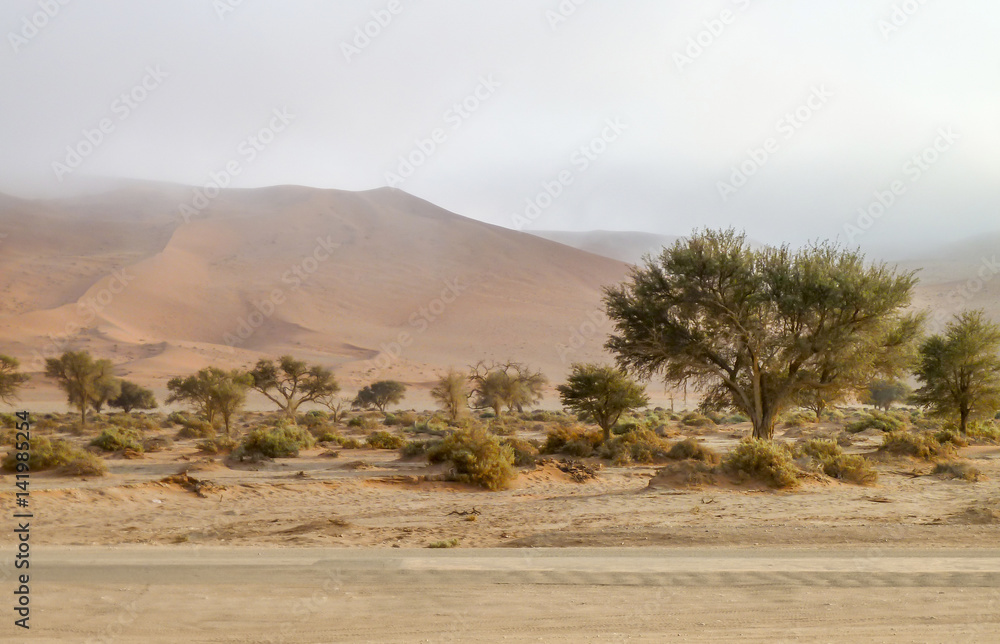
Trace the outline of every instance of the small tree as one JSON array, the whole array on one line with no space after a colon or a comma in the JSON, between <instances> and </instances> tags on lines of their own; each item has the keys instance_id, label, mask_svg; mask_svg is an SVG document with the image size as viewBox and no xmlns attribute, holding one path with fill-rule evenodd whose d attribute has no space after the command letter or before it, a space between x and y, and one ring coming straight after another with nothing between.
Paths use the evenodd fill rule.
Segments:
<instances>
[{"instance_id":1,"label":"small tree","mask_svg":"<svg viewBox=\"0 0 1000 644\"><path fill-rule=\"evenodd\" d=\"M20 365L17 359L0 353L0 402L10 404L17 399L18 390L29 380L29 376L18 371Z\"/></svg>"},{"instance_id":2,"label":"small tree","mask_svg":"<svg viewBox=\"0 0 1000 644\"><path fill-rule=\"evenodd\" d=\"M348 399L342 396L330 395L317 398L315 402L325 407L330 410L330 420L335 423L340 422L350 402Z\"/></svg>"},{"instance_id":3,"label":"small tree","mask_svg":"<svg viewBox=\"0 0 1000 644\"><path fill-rule=\"evenodd\" d=\"M775 419L805 391L842 390L877 377L893 377L908 367L923 317L906 313L915 280L914 273L898 273L883 264L869 265L860 254L822 243L794 252L789 247L753 249L743 235L732 230L698 232L633 269L627 283L605 289L605 304L615 329L605 346L616 355L619 366L644 379L661 374L669 384L696 383L704 392L703 409L736 409L751 418L754 438L772 438Z\"/></svg>"},{"instance_id":4,"label":"small tree","mask_svg":"<svg viewBox=\"0 0 1000 644\"><path fill-rule=\"evenodd\" d=\"M371 384L360 390L351 405L357 408L370 409L374 407L384 414L387 405L399 403L403 398L407 387L401 382L390 380L383 380Z\"/></svg>"},{"instance_id":5,"label":"small tree","mask_svg":"<svg viewBox=\"0 0 1000 644\"><path fill-rule=\"evenodd\" d=\"M557 386L563 406L579 415L582 420L591 420L600 426L603 431L605 441L610 440L612 428L623 413L647 406L649 401L643 387L630 378L622 371L614 367L594 364L572 364L567 384Z\"/></svg>"},{"instance_id":6,"label":"small tree","mask_svg":"<svg viewBox=\"0 0 1000 644\"><path fill-rule=\"evenodd\" d=\"M886 411L890 410L893 404L906 400L913 390L905 383L901 381L893 381L878 379L871 382L863 399L865 403Z\"/></svg>"},{"instance_id":7,"label":"small tree","mask_svg":"<svg viewBox=\"0 0 1000 644\"><path fill-rule=\"evenodd\" d=\"M158 405L154 393L150 390L130 381L122 380L120 383L120 394L116 397L107 401L110 407L122 409L126 414L134 410L149 410L156 409Z\"/></svg>"},{"instance_id":8,"label":"small tree","mask_svg":"<svg viewBox=\"0 0 1000 644\"><path fill-rule=\"evenodd\" d=\"M251 375L240 370L225 371L216 367L207 367L190 376L172 378L168 383L167 388L171 393L166 403L182 402L190 405L213 426L218 415L222 417L227 437L230 433L230 419L245 403L247 389L252 386L253 380Z\"/></svg>"},{"instance_id":9,"label":"small tree","mask_svg":"<svg viewBox=\"0 0 1000 644\"><path fill-rule=\"evenodd\" d=\"M112 373L113 365L109 360L95 360L87 351L66 352L59 358L50 358L46 360L46 376L57 380L59 385L67 395L69 403L80 411L81 425L85 425L87 409L92 406L99 406L99 402L105 400L112 382L116 381Z\"/></svg>"},{"instance_id":10,"label":"small tree","mask_svg":"<svg viewBox=\"0 0 1000 644\"><path fill-rule=\"evenodd\" d=\"M447 374L441 377L431 390L431 396L449 415L453 421L458 419L463 409L467 407L469 394L466 377L462 374L450 368Z\"/></svg>"},{"instance_id":11,"label":"small tree","mask_svg":"<svg viewBox=\"0 0 1000 644\"><path fill-rule=\"evenodd\" d=\"M96 386L94 397L91 402L91 406L96 413L100 414L104 405L109 403L110 399L117 397L120 394L122 381L117 378L111 378L103 381Z\"/></svg>"},{"instance_id":12,"label":"small tree","mask_svg":"<svg viewBox=\"0 0 1000 644\"><path fill-rule=\"evenodd\" d=\"M496 416L500 415L503 407L507 407L508 411L519 410L538 403L542 398L544 386L548 380L539 372L533 372L523 364L512 362L488 364L481 361L470 368L471 372L469 378L473 399L472 406L477 409L493 409Z\"/></svg>"},{"instance_id":13,"label":"small tree","mask_svg":"<svg viewBox=\"0 0 1000 644\"><path fill-rule=\"evenodd\" d=\"M916 403L929 408L933 415L958 418L960 430L965 433L969 419L992 413L1000 406L1000 327L986 320L982 310L961 313L947 325L943 335L938 334L930 337L920 346L920 359L916 377L923 384L912 397Z\"/></svg>"},{"instance_id":14,"label":"small tree","mask_svg":"<svg viewBox=\"0 0 1000 644\"><path fill-rule=\"evenodd\" d=\"M253 380L252 387L277 405L294 424L296 411L302 403L313 402L331 396L339 391L339 386L330 370L320 365L309 365L288 355L280 357L277 363L271 360L261 359L250 373Z\"/></svg>"}]
</instances>

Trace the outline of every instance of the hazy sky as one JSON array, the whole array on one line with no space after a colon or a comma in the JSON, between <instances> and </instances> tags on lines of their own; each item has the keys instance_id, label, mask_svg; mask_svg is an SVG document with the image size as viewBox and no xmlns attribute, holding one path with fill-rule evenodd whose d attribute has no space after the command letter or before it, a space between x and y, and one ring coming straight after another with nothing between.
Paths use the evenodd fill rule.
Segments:
<instances>
[{"instance_id":1,"label":"hazy sky","mask_svg":"<svg viewBox=\"0 0 1000 644\"><path fill-rule=\"evenodd\" d=\"M682 234L697 226L736 225L766 243L831 237L873 248L927 245L1000 229L1000 4L992 0L837 0L724 0L716 2L553 0L390 0L345 2L290 0L5 0L0 9L0 83L0 190L22 196L57 195L97 177L133 177L202 185L215 181L241 187L290 183L344 189L367 189L390 184L464 215L509 227L583 230L600 228Z\"/></svg>"}]
</instances>

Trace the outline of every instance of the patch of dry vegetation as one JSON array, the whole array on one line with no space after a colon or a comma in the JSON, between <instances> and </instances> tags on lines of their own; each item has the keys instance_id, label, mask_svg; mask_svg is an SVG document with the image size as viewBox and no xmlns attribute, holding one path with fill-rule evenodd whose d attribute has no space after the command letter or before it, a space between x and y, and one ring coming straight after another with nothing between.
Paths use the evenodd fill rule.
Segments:
<instances>
[{"instance_id":1,"label":"patch of dry vegetation","mask_svg":"<svg viewBox=\"0 0 1000 644\"><path fill-rule=\"evenodd\" d=\"M449 480L473 484L493 491L505 489L515 477L514 460L514 449L508 445L504 445L498 437L482 428L458 429L427 452L430 463L451 463Z\"/></svg>"}]
</instances>

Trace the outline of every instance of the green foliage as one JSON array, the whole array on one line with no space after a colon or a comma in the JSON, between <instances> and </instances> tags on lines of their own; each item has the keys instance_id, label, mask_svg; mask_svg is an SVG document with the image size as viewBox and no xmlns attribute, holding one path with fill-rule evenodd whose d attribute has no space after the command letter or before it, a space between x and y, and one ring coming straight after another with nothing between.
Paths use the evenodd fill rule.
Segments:
<instances>
[{"instance_id":1,"label":"green foliage","mask_svg":"<svg viewBox=\"0 0 1000 644\"><path fill-rule=\"evenodd\" d=\"M610 439L611 429L623 414L648 405L649 400L643 387L630 378L622 370L606 365L574 363L571 367L571 373L566 384L557 386L562 404L567 409L577 414L581 420L595 422L603 430L605 440Z\"/></svg>"},{"instance_id":2,"label":"green foliage","mask_svg":"<svg viewBox=\"0 0 1000 644\"><path fill-rule=\"evenodd\" d=\"M177 439L187 439L214 438L217 432L211 423L198 419L186 418L176 436Z\"/></svg>"},{"instance_id":3,"label":"green foliage","mask_svg":"<svg viewBox=\"0 0 1000 644\"><path fill-rule=\"evenodd\" d=\"M230 433L231 418L245 404L246 392L253 382L251 375L239 370L226 371L215 367L207 367L190 376L173 378L168 381L167 388L171 392L166 403L181 402L191 405L207 419L208 423L214 426L216 417L222 417L227 437Z\"/></svg>"},{"instance_id":4,"label":"green foliage","mask_svg":"<svg viewBox=\"0 0 1000 644\"><path fill-rule=\"evenodd\" d=\"M0 354L0 402L10 404L17 399L18 390L29 380L29 376L19 372L19 361L11 356Z\"/></svg>"},{"instance_id":5,"label":"green foliage","mask_svg":"<svg viewBox=\"0 0 1000 644\"><path fill-rule=\"evenodd\" d=\"M238 445L235 440L227 436L218 436L198 442L196 446L201 451L210 454L216 454L230 452L234 450Z\"/></svg>"},{"instance_id":6,"label":"green foliage","mask_svg":"<svg viewBox=\"0 0 1000 644\"><path fill-rule=\"evenodd\" d=\"M448 462L452 465L451 479L476 485L494 491L506 488L516 475L513 465L514 459L514 450L508 445L503 445L497 437L480 428L458 430L447 437L438 445L428 451L428 458L431 463Z\"/></svg>"},{"instance_id":7,"label":"green foliage","mask_svg":"<svg viewBox=\"0 0 1000 644\"><path fill-rule=\"evenodd\" d=\"M372 383L358 392L351 405L357 408L366 409L375 408L384 413L387 406L391 404L397 404L402 401L407 387L401 382L390 380L384 380Z\"/></svg>"},{"instance_id":8,"label":"green foliage","mask_svg":"<svg viewBox=\"0 0 1000 644\"><path fill-rule=\"evenodd\" d=\"M0 427L7 428L14 428L21 422L14 414L6 413L0 413Z\"/></svg>"},{"instance_id":9,"label":"green foliage","mask_svg":"<svg viewBox=\"0 0 1000 644\"><path fill-rule=\"evenodd\" d=\"M977 421L971 421L966 428L966 435L969 439L982 442L993 443L1000 443L1000 426L993 422Z\"/></svg>"},{"instance_id":10,"label":"green foliage","mask_svg":"<svg viewBox=\"0 0 1000 644\"><path fill-rule=\"evenodd\" d=\"M553 454L560 453L581 458L591 457L604 440L601 432L589 431L582 427L569 425L560 425L550 431L547 435L546 440L540 451L544 454Z\"/></svg>"},{"instance_id":11,"label":"green foliage","mask_svg":"<svg viewBox=\"0 0 1000 644\"><path fill-rule=\"evenodd\" d=\"M956 451L954 446L950 443L943 444L938 441L934 434L927 432L918 433L914 432L894 431L885 434L882 445L879 447L879 451L892 455L901 456L909 456L926 460L932 460L943 457L954 455Z\"/></svg>"},{"instance_id":12,"label":"green foliage","mask_svg":"<svg viewBox=\"0 0 1000 644\"><path fill-rule=\"evenodd\" d=\"M693 438L688 438L673 445L666 455L669 459L678 460L686 460L690 459L704 462L713 465L717 464L722 460L717 452L705 446L700 442Z\"/></svg>"},{"instance_id":13,"label":"green foliage","mask_svg":"<svg viewBox=\"0 0 1000 644\"><path fill-rule=\"evenodd\" d=\"M66 394L70 405L78 409L81 417L81 425L86 425L86 412L89 407L97 408L110 397L116 396L118 392L119 382L113 375L113 366L109 360L94 360L87 351L66 352L59 358L46 359L46 376L55 379Z\"/></svg>"},{"instance_id":14,"label":"green foliage","mask_svg":"<svg viewBox=\"0 0 1000 644\"><path fill-rule=\"evenodd\" d=\"M755 437L771 438L776 414L795 405L798 396L808 390L851 389L879 374L893 374L907 365L922 318L906 313L916 279L913 273L898 274L884 264L870 265L861 254L823 243L795 251L787 247L754 249L743 234L730 231L698 231L632 270L628 282L605 290L606 309L616 328L605 346L616 355L618 364L644 380L661 375L668 384L696 383L703 390L705 409L736 409L752 419Z\"/></svg>"},{"instance_id":15,"label":"green foliage","mask_svg":"<svg viewBox=\"0 0 1000 644\"><path fill-rule=\"evenodd\" d=\"M157 402L152 391L127 380L120 381L119 394L107 401L110 407L122 409L127 414L134 410L149 410L157 408Z\"/></svg>"},{"instance_id":16,"label":"green foliage","mask_svg":"<svg viewBox=\"0 0 1000 644\"><path fill-rule=\"evenodd\" d=\"M534 465L539 452L537 445L530 441L516 438L505 438L501 440L502 445L510 447L513 452L514 465L518 467L524 467Z\"/></svg>"},{"instance_id":17,"label":"green foliage","mask_svg":"<svg viewBox=\"0 0 1000 644\"><path fill-rule=\"evenodd\" d=\"M958 447L964 447L968 445L968 441L953 427L946 427L934 433L934 439L943 444L949 443Z\"/></svg>"},{"instance_id":18,"label":"green foliage","mask_svg":"<svg viewBox=\"0 0 1000 644\"><path fill-rule=\"evenodd\" d=\"M294 421L298 407L303 403L331 401L340 388L331 371L320 365L310 365L289 355L283 355L276 361L261 358L249 373L250 379L249 386L261 393L272 402L290 419Z\"/></svg>"},{"instance_id":19,"label":"green foliage","mask_svg":"<svg viewBox=\"0 0 1000 644\"><path fill-rule=\"evenodd\" d=\"M638 429L612 439L604 443L599 450L599 455L603 458L611 460L613 465L620 466L636 463L654 463L666 460L669 450L668 443L649 430L643 429Z\"/></svg>"},{"instance_id":20,"label":"green foliage","mask_svg":"<svg viewBox=\"0 0 1000 644\"><path fill-rule=\"evenodd\" d=\"M373 429L377 427L379 423L374 419L363 415L359 415L348 420L347 425L348 427L365 429Z\"/></svg>"},{"instance_id":21,"label":"green foliage","mask_svg":"<svg viewBox=\"0 0 1000 644\"><path fill-rule=\"evenodd\" d=\"M864 415L858 420L847 425L845 429L848 433L858 433L873 428L885 432L895 432L903 430L905 425L901 420L888 414L877 412Z\"/></svg>"},{"instance_id":22,"label":"green foliage","mask_svg":"<svg viewBox=\"0 0 1000 644\"><path fill-rule=\"evenodd\" d=\"M403 446L404 440L402 437L384 430L371 432L367 438L367 444L374 449L398 449Z\"/></svg>"},{"instance_id":23,"label":"green foliage","mask_svg":"<svg viewBox=\"0 0 1000 644\"><path fill-rule=\"evenodd\" d=\"M888 412L894 403L905 401L912 392L911 388L905 383L901 381L896 381L877 379L869 383L863 402L884 410Z\"/></svg>"},{"instance_id":24,"label":"green foliage","mask_svg":"<svg viewBox=\"0 0 1000 644\"><path fill-rule=\"evenodd\" d=\"M416 440L411 440L404 443L400 450L402 458L412 458L420 456L424 456L433 448L441 443L442 439L432 438L434 439Z\"/></svg>"},{"instance_id":25,"label":"green foliage","mask_svg":"<svg viewBox=\"0 0 1000 644\"><path fill-rule=\"evenodd\" d=\"M680 422L684 425L690 427L701 427L714 425L712 419L698 412L688 412L681 417Z\"/></svg>"},{"instance_id":26,"label":"green foliage","mask_svg":"<svg viewBox=\"0 0 1000 644\"><path fill-rule=\"evenodd\" d=\"M461 414L467 407L470 394L466 376L451 368L440 378L430 392L432 397L454 422Z\"/></svg>"},{"instance_id":27,"label":"green foliage","mask_svg":"<svg viewBox=\"0 0 1000 644\"><path fill-rule=\"evenodd\" d=\"M913 395L914 402L928 408L933 415L958 420L960 431L965 432L969 420L995 415L1000 403L1000 326L990 322L981 310L962 313L948 324L943 334L931 336L920 346L920 360L916 375L922 385Z\"/></svg>"},{"instance_id":28,"label":"green foliage","mask_svg":"<svg viewBox=\"0 0 1000 644\"><path fill-rule=\"evenodd\" d=\"M284 425L272 428L259 428L251 431L243 439L233 456L241 461L246 459L255 460L261 458L280 458L297 457L301 449L307 449L315 445L315 438L306 430L293 425Z\"/></svg>"},{"instance_id":29,"label":"green foliage","mask_svg":"<svg viewBox=\"0 0 1000 644\"><path fill-rule=\"evenodd\" d=\"M102 459L78 447L67 441L57 439L53 440L42 436L32 436L28 462L30 471L34 472L61 468L64 474L76 476L99 476L106 473L107 469ZM3 469L10 472L16 471L16 451L12 451L7 454L2 463Z\"/></svg>"},{"instance_id":30,"label":"green foliage","mask_svg":"<svg viewBox=\"0 0 1000 644\"><path fill-rule=\"evenodd\" d=\"M143 452L144 448L141 434L135 430L126 428L112 427L108 427L103 430L101 434L90 443L92 445L109 452L125 450L131 450L137 452Z\"/></svg>"},{"instance_id":31,"label":"green foliage","mask_svg":"<svg viewBox=\"0 0 1000 644\"><path fill-rule=\"evenodd\" d=\"M842 449L834 440L812 439L800 446L797 451L803 456L811 458L819 463L824 473L829 477L861 485L871 485L877 483L878 473L864 456L844 454Z\"/></svg>"},{"instance_id":32,"label":"green foliage","mask_svg":"<svg viewBox=\"0 0 1000 644\"><path fill-rule=\"evenodd\" d=\"M741 480L755 480L775 488L785 488L797 486L800 470L794 465L792 453L788 447L769 440L752 438L743 440L726 456L721 465L724 470Z\"/></svg>"},{"instance_id":33,"label":"green foliage","mask_svg":"<svg viewBox=\"0 0 1000 644\"><path fill-rule=\"evenodd\" d=\"M492 409L495 416L499 417L504 407L510 412L535 405L542 399L542 393L547 380L543 374L531 370L523 364L513 362L488 364L481 361L472 367L469 379L471 385L472 405L474 409Z\"/></svg>"}]
</instances>

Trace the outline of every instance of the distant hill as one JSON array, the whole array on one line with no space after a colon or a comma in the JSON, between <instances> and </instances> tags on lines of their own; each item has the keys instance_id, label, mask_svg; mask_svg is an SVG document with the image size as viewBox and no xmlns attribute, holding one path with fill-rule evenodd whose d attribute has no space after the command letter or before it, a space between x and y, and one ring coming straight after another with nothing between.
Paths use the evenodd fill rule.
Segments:
<instances>
[{"instance_id":1,"label":"distant hill","mask_svg":"<svg viewBox=\"0 0 1000 644\"><path fill-rule=\"evenodd\" d=\"M665 247L671 246L681 237L633 231L538 231L532 230L525 232L553 241L598 255L618 260L630 264L639 264L646 253L657 255Z\"/></svg>"}]
</instances>

